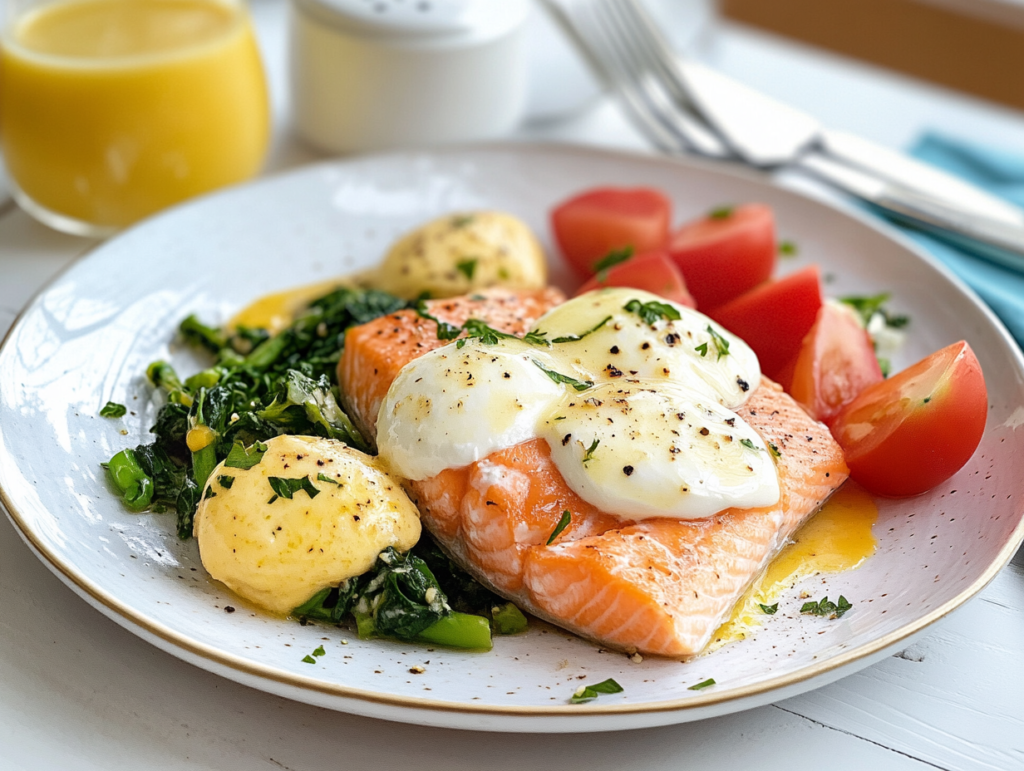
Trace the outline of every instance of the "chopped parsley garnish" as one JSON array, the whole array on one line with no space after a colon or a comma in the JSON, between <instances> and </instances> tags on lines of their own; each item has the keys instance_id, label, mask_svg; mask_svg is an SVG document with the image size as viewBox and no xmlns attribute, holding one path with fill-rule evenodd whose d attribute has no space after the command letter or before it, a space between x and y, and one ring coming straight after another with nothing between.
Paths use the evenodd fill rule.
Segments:
<instances>
[{"instance_id":1,"label":"chopped parsley garnish","mask_svg":"<svg viewBox=\"0 0 1024 771\"><path fill-rule=\"evenodd\" d=\"M726 219L732 216L735 210L735 207L731 205L724 205L711 210L708 214L708 218L714 220L719 220Z\"/></svg>"},{"instance_id":2,"label":"chopped parsley garnish","mask_svg":"<svg viewBox=\"0 0 1024 771\"><path fill-rule=\"evenodd\" d=\"M687 688L688 690L697 691L716 685L716 681L712 678L710 678Z\"/></svg>"},{"instance_id":3,"label":"chopped parsley garnish","mask_svg":"<svg viewBox=\"0 0 1024 771\"><path fill-rule=\"evenodd\" d=\"M569 510L565 510L562 515L559 521L546 542L546 545L550 545L564 530L571 523L571 514Z\"/></svg>"},{"instance_id":4,"label":"chopped parsley garnish","mask_svg":"<svg viewBox=\"0 0 1024 771\"><path fill-rule=\"evenodd\" d=\"M316 648L311 654L315 657L321 657L325 655L325 651L322 645Z\"/></svg>"},{"instance_id":5,"label":"chopped parsley garnish","mask_svg":"<svg viewBox=\"0 0 1024 771\"><path fill-rule=\"evenodd\" d=\"M594 454L600 443L600 439L595 439L592 443L587 449L581 462L585 465L593 459Z\"/></svg>"},{"instance_id":6,"label":"chopped parsley garnish","mask_svg":"<svg viewBox=\"0 0 1024 771\"><path fill-rule=\"evenodd\" d=\"M452 218L451 223L452 227L457 228L461 228L473 222L475 216L471 215L457 215Z\"/></svg>"},{"instance_id":7,"label":"chopped parsley garnish","mask_svg":"<svg viewBox=\"0 0 1024 771\"><path fill-rule=\"evenodd\" d=\"M301 490L306 492L311 499L316 497L321 492L313 484L307 476L303 476L298 478L288 478L276 477L270 476L268 481L276 496L288 499L292 499L295 493Z\"/></svg>"},{"instance_id":8,"label":"chopped parsley garnish","mask_svg":"<svg viewBox=\"0 0 1024 771\"><path fill-rule=\"evenodd\" d=\"M850 307L857 312L866 326L875 315L881 315L887 327L898 329L905 327L909 322L909 317L904 315L891 315L883 306L891 297L890 293L883 293L873 296L850 296L839 298L840 302Z\"/></svg>"},{"instance_id":9,"label":"chopped parsley garnish","mask_svg":"<svg viewBox=\"0 0 1024 771\"><path fill-rule=\"evenodd\" d=\"M249 469L261 462L263 456L268 449L266 444L258 441L254 442L248 449L239 441L235 441L224 462L224 466L230 468Z\"/></svg>"},{"instance_id":10,"label":"chopped parsley garnish","mask_svg":"<svg viewBox=\"0 0 1024 771\"><path fill-rule=\"evenodd\" d=\"M772 605L767 605L759 603L758 604L761 609L765 614L772 615L776 614L778 607L778 601Z\"/></svg>"},{"instance_id":11,"label":"chopped parsley garnish","mask_svg":"<svg viewBox=\"0 0 1024 771\"><path fill-rule=\"evenodd\" d=\"M558 344L578 341L599 330L612 319L612 316L607 316L593 327L577 335L569 335L553 339L551 342Z\"/></svg>"},{"instance_id":12,"label":"chopped parsley garnish","mask_svg":"<svg viewBox=\"0 0 1024 771\"><path fill-rule=\"evenodd\" d=\"M826 617L833 619L839 618L852 608L852 604L841 595L836 603L832 603L826 595L819 602L810 601L803 604L800 612L803 614L808 614Z\"/></svg>"},{"instance_id":13,"label":"chopped parsley garnish","mask_svg":"<svg viewBox=\"0 0 1024 771\"><path fill-rule=\"evenodd\" d=\"M546 367L537 360L533 359L533 363L546 374L550 379L556 383L569 385L577 391L584 391L590 388L595 384L591 381L582 381L557 372Z\"/></svg>"},{"instance_id":14,"label":"chopped parsley garnish","mask_svg":"<svg viewBox=\"0 0 1024 771\"><path fill-rule=\"evenodd\" d=\"M595 699L601 694L614 694L623 692L624 689L613 679L609 679L593 685L585 686L581 686L573 695L570 700L571 703L576 704L588 702Z\"/></svg>"},{"instance_id":15,"label":"chopped parsley garnish","mask_svg":"<svg viewBox=\"0 0 1024 771\"><path fill-rule=\"evenodd\" d=\"M415 310L420 317L433 321L437 326L437 337L441 340L454 340L461 334L462 328L440 320L428 312L425 300L419 300L416 305Z\"/></svg>"},{"instance_id":16,"label":"chopped parsley garnish","mask_svg":"<svg viewBox=\"0 0 1024 771\"><path fill-rule=\"evenodd\" d=\"M315 664L316 660L311 656L307 654L307 655L303 657L302 662L311 664Z\"/></svg>"},{"instance_id":17,"label":"chopped parsley garnish","mask_svg":"<svg viewBox=\"0 0 1024 771\"><path fill-rule=\"evenodd\" d=\"M324 482L340 486L340 483L333 479L327 475L321 472L317 474L317 479Z\"/></svg>"},{"instance_id":18,"label":"chopped parsley garnish","mask_svg":"<svg viewBox=\"0 0 1024 771\"><path fill-rule=\"evenodd\" d=\"M478 262L478 258L468 258L457 263L456 266L457 270L463 274L468 280L472 281Z\"/></svg>"},{"instance_id":19,"label":"chopped parsley garnish","mask_svg":"<svg viewBox=\"0 0 1024 771\"><path fill-rule=\"evenodd\" d=\"M768 442L767 444L771 454L775 459L781 457L781 452L776 444L772 442Z\"/></svg>"},{"instance_id":20,"label":"chopped parsley garnish","mask_svg":"<svg viewBox=\"0 0 1024 771\"><path fill-rule=\"evenodd\" d=\"M482 344L489 345L496 345L500 339L519 339L517 336L494 329L484 322L478 319L471 318L463 325L462 329L467 333L467 337L460 339L456 344L456 348L461 349L470 339L477 338Z\"/></svg>"},{"instance_id":21,"label":"chopped parsley garnish","mask_svg":"<svg viewBox=\"0 0 1024 771\"><path fill-rule=\"evenodd\" d=\"M760 451L760 448L755 445L752 440L745 438L740 440L740 444L749 449L756 451Z\"/></svg>"},{"instance_id":22,"label":"chopped parsley garnish","mask_svg":"<svg viewBox=\"0 0 1024 771\"><path fill-rule=\"evenodd\" d=\"M217 478L218 483L225 489L231 489L232 486L235 480L235 477L227 475L219 475Z\"/></svg>"},{"instance_id":23,"label":"chopped parsley garnish","mask_svg":"<svg viewBox=\"0 0 1024 771\"><path fill-rule=\"evenodd\" d=\"M789 240L778 243L778 251L780 255L788 257L797 255L799 251L797 244Z\"/></svg>"},{"instance_id":24,"label":"chopped parsley garnish","mask_svg":"<svg viewBox=\"0 0 1024 771\"><path fill-rule=\"evenodd\" d=\"M124 416L127 412L127 408L123 405L110 401L108 401L101 409L99 413L101 417L112 418L119 418Z\"/></svg>"},{"instance_id":25,"label":"chopped parsley garnish","mask_svg":"<svg viewBox=\"0 0 1024 771\"><path fill-rule=\"evenodd\" d=\"M596 262L593 266L595 273L601 274L616 265L624 262L630 259L634 253L634 247L630 245L618 250L613 250ZM599 277L599 281L605 280Z\"/></svg>"},{"instance_id":26,"label":"chopped parsley garnish","mask_svg":"<svg viewBox=\"0 0 1024 771\"><path fill-rule=\"evenodd\" d=\"M682 319L679 311L670 304L658 301L650 301L642 304L639 299L632 299L623 308L628 312L636 313L643 320L645 324L654 325L659 319L674 320Z\"/></svg>"},{"instance_id":27,"label":"chopped parsley garnish","mask_svg":"<svg viewBox=\"0 0 1024 771\"><path fill-rule=\"evenodd\" d=\"M729 354L729 341L719 333L709 324L705 329L711 336L711 344L714 346L716 354L716 360L720 360L724 356ZM706 357L709 349L709 343L705 342L695 347L695 349L702 357Z\"/></svg>"}]
</instances>

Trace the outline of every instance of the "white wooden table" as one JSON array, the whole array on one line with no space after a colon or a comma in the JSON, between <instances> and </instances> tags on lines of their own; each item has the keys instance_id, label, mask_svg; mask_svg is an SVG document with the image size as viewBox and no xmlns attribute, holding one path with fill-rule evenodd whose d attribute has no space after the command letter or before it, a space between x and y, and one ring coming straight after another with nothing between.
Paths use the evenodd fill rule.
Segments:
<instances>
[{"instance_id":1,"label":"white wooden table","mask_svg":"<svg viewBox=\"0 0 1024 771\"><path fill-rule=\"evenodd\" d=\"M318 771L343 768L414 769L428 771L555 769L831 769L1024 769L1024 560L1021 554L984 592L900 654L827 687L765 708L693 724L630 732L569 736L473 734L388 723L330 712L269 696L193 668L135 638L73 595L24 547L5 518L0 521L0 771L31 769L213 769ZM734 76L811 111L830 124L893 146L904 145L928 127L1024 150L1024 116L735 28L713 27L686 41L692 16L703 9L675 4L661 11L697 55ZM535 20L533 121L520 131L522 138L555 139L640 148L643 143L607 100L595 99L593 87L545 23ZM0 334L30 296L92 243L54 233L0 202ZM287 127L284 14L280 0L253 0L272 87L278 131L268 168L283 169L318 157L292 140ZM573 114L551 117L552 110L575 106Z\"/></svg>"}]
</instances>

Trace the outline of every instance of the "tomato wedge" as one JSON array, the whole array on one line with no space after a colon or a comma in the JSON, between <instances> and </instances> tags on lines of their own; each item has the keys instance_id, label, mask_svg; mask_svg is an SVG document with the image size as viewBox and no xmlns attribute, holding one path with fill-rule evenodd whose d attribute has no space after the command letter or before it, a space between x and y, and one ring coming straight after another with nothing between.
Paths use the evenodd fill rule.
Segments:
<instances>
[{"instance_id":1,"label":"tomato wedge","mask_svg":"<svg viewBox=\"0 0 1024 771\"><path fill-rule=\"evenodd\" d=\"M667 242L671 217L671 202L662 192L649 188L609 188L594 188L563 202L552 211L551 218L555 239L563 255L581 276L589 277L595 273L594 264L610 253L628 247L639 253L663 248Z\"/></svg>"},{"instance_id":2,"label":"tomato wedge","mask_svg":"<svg viewBox=\"0 0 1024 771\"><path fill-rule=\"evenodd\" d=\"M788 390L795 400L804 406L812 417L830 425L842 409L867 387L884 380L871 340L853 313L826 302L819 310L816 321L803 342L793 368Z\"/></svg>"},{"instance_id":3,"label":"tomato wedge","mask_svg":"<svg viewBox=\"0 0 1024 771\"><path fill-rule=\"evenodd\" d=\"M758 356L762 372L771 379L782 380L784 370L796 357L806 336L815 322L822 303L819 267L812 265L790 275L755 288L726 304L706 312L710 317L747 342Z\"/></svg>"},{"instance_id":4,"label":"tomato wedge","mask_svg":"<svg viewBox=\"0 0 1024 771\"><path fill-rule=\"evenodd\" d=\"M695 308L696 304L687 289L681 273L665 252L657 251L638 255L602 271L582 285L576 294L579 295L589 291L606 287L624 287L640 289L653 293L687 307Z\"/></svg>"},{"instance_id":5,"label":"tomato wedge","mask_svg":"<svg viewBox=\"0 0 1024 771\"><path fill-rule=\"evenodd\" d=\"M873 493L896 497L920 494L936 486L956 473L972 456L983 435L988 407L987 390L978 360L968 344L961 341L938 351L889 379L865 389L839 413L832 426L832 434L844 449L852 477Z\"/></svg>"},{"instance_id":6,"label":"tomato wedge","mask_svg":"<svg viewBox=\"0 0 1024 771\"><path fill-rule=\"evenodd\" d=\"M777 250L773 212L767 205L748 204L730 209L725 209L684 225L671 236L667 250L682 272L688 288L703 312L714 309L769 279L775 267Z\"/></svg>"}]
</instances>

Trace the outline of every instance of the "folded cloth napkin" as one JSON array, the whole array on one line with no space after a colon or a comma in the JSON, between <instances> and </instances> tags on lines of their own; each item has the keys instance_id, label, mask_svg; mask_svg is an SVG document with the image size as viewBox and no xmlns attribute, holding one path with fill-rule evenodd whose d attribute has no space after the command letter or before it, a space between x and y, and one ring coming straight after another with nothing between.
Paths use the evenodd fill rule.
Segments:
<instances>
[{"instance_id":1,"label":"folded cloth napkin","mask_svg":"<svg viewBox=\"0 0 1024 771\"><path fill-rule=\"evenodd\" d=\"M1024 156L929 132L921 137L910 150L911 155L965 179L1024 208ZM1000 318L1020 345L1024 348L1024 272L1011 269L971 255L919 231L907 229L907 234L943 262L976 291Z\"/></svg>"}]
</instances>

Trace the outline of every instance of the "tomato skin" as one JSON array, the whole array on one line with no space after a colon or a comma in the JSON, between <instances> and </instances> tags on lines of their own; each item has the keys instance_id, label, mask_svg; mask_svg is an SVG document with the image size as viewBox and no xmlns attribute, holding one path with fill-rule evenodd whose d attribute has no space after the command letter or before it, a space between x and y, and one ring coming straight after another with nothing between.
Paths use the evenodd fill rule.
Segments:
<instances>
[{"instance_id":1,"label":"tomato skin","mask_svg":"<svg viewBox=\"0 0 1024 771\"><path fill-rule=\"evenodd\" d=\"M560 204L551 213L552 227L555 239L564 257L583 278L595 274L593 266L610 252L628 247L639 253L663 248L667 242L671 217L671 201L661 192L651 188L617 188L607 187L588 190Z\"/></svg>"},{"instance_id":2,"label":"tomato skin","mask_svg":"<svg viewBox=\"0 0 1024 771\"><path fill-rule=\"evenodd\" d=\"M583 284L576 293L577 296L586 292L606 287L625 287L645 290L687 307L695 308L696 304L687 289L681 273L664 251L654 251L634 256L628 260L599 273Z\"/></svg>"},{"instance_id":3,"label":"tomato skin","mask_svg":"<svg viewBox=\"0 0 1024 771\"><path fill-rule=\"evenodd\" d=\"M969 344L961 341L938 351L889 379L865 389L839 413L832 426L832 434L844 449L852 477L873 493L894 497L912 496L925 492L954 475L972 456L983 436L988 408L987 391L980 366Z\"/></svg>"},{"instance_id":4,"label":"tomato skin","mask_svg":"<svg viewBox=\"0 0 1024 771\"><path fill-rule=\"evenodd\" d=\"M734 208L728 216L718 218L710 216L685 224L671 236L668 246L669 253L682 272L688 288L702 312L713 310L769 279L775 267L777 250L773 212L768 206L761 204L748 204Z\"/></svg>"},{"instance_id":5,"label":"tomato skin","mask_svg":"<svg viewBox=\"0 0 1024 771\"><path fill-rule=\"evenodd\" d=\"M758 356L762 373L786 386L784 372L799 353L803 340L814 324L822 304L820 273L817 266L812 265L778 280L758 286L726 304L706 313L710 317L747 342Z\"/></svg>"},{"instance_id":6,"label":"tomato skin","mask_svg":"<svg viewBox=\"0 0 1024 771\"><path fill-rule=\"evenodd\" d=\"M866 388L884 380L870 337L851 313L827 303L820 308L815 322L804 341L794 363L788 391L814 418L830 426L841 410Z\"/></svg>"}]
</instances>

